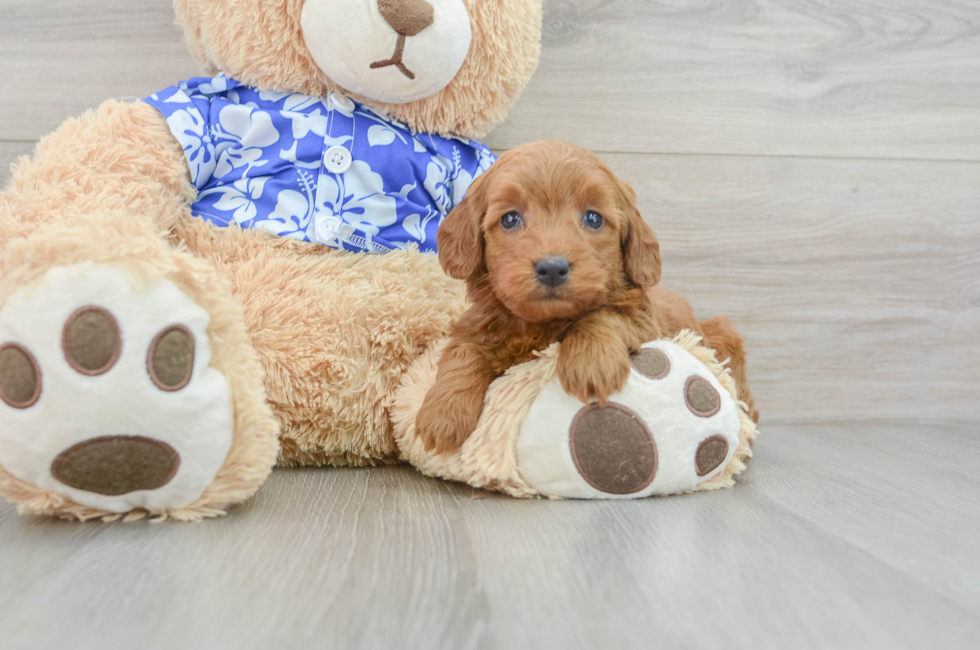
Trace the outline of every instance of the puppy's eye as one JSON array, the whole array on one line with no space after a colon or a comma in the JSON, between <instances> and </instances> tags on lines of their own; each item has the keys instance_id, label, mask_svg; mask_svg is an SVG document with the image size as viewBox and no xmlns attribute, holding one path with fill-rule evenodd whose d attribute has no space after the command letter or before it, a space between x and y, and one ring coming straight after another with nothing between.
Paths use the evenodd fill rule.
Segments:
<instances>
[{"instance_id":1,"label":"puppy's eye","mask_svg":"<svg viewBox=\"0 0 980 650\"><path fill-rule=\"evenodd\" d=\"M515 211L506 214L502 217L500 222L502 227L505 229L512 229L520 226L523 222L519 213Z\"/></svg>"},{"instance_id":2,"label":"puppy's eye","mask_svg":"<svg viewBox=\"0 0 980 650\"><path fill-rule=\"evenodd\" d=\"M602 215L595 211L589 210L583 215L582 224L587 228L595 230L598 230L602 228L604 221Z\"/></svg>"}]
</instances>

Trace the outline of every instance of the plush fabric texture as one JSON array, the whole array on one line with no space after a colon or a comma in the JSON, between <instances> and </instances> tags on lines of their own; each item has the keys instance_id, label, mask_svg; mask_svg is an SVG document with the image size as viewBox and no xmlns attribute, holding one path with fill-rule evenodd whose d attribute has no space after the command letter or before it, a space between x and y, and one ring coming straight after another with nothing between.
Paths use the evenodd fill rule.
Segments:
<instances>
[{"instance_id":1,"label":"plush fabric texture","mask_svg":"<svg viewBox=\"0 0 980 650\"><path fill-rule=\"evenodd\" d=\"M168 484L175 476L180 466L180 456L170 445L155 439L138 436L103 436L82 441L58 455L51 466L51 474L63 484L81 490L107 496L118 496L141 490L156 490Z\"/></svg>"},{"instance_id":2,"label":"plush fabric texture","mask_svg":"<svg viewBox=\"0 0 980 650\"><path fill-rule=\"evenodd\" d=\"M305 0L301 15L303 41L320 69L334 81L351 92L373 101L402 104L430 97L451 83L466 59L472 42L470 18L462 0Z\"/></svg>"},{"instance_id":3,"label":"plush fabric texture","mask_svg":"<svg viewBox=\"0 0 980 650\"><path fill-rule=\"evenodd\" d=\"M670 369L670 364L669 359L666 354L659 350L651 348L646 348L639 352L631 355L631 365L640 373L650 379L661 379L669 373Z\"/></svg>"},{"instance_id":4,"label":"plush fabric texture","mask_svg":"<svg viewBox=\"0 0 980 650\"><path fill-rule=\"evenodd\" d=\"M32 352L41 370L43 391L37 403L26 409L0 409L0 464L12 475L45 489L62 492L83 505L113 512L126 512L138 507L153 510L184 507L199 499L227 457L233 436L233 408L227 379L210 365L211 347L207 335L210 315L171 282L151 277L134 278L115 266L84 262L51 268L33 284L19 288L6 299L0 311L0 340L17 342ZM94 449L84 446L92 440L123 435L161 442L184 459L173 481L124 493L110 493L85 486L101 484L99 478L91 476L92 464ZM96 373L82 370L66 360L62 339L64 325L91 306L113 315L121 333L116 360L108 370ZM182 393L168 393L155 386L145 361L157 333L175 322L182 323L200 342L192 379ZM59 466L79 480L58 482L54 467ZM124 475L134 485L151 478ZM126 464L137 465L134 454L125 453ZM80 462L89 469L77 470Z\"/></svg>"},{"instance_id":5,"label":"plush fabric texture","mask_svg":"<svg viewBox=\"0 0 980 650\"><path fill-rule=\"evenodd\" d=\"M213 346L210 366L227 378L234 407L234 433L230 450L212 483L197 500L184 507L139 510L129 515L192 520L223 514L228 505L248 498L266 478L278 450L278 425L265 399L262 368L242 322L242 306L232 295L230 282L216 273L212 265L172 245L176 222L192 220L186 208L194 194L180 148L157 111L148 105L110 102L67 123L41 141L33 159L22 158L14 167L10 187L0 194L0 312L17 289L37 283L49 269L87 262L108 264L138 279L166 278L210 314L207 336ZM123 515L79 504L60 494L23 481L0 468L0 494L15 502L23 513L52 514L79 519L118 518Z\"/></svg>"},{"instance_id":6,"label":"plush fabric texture","mask_svg":"<svg viewBox=\"0 0 980 650\"><path fill-rule=\"evenodd\" d=\"M285 465L359 465L396 462L398 455L388 411L402 374L432 343L447 336L451 322L465 309L465 286L445 276L436 257L414 251L397 251L384 255L345 253L239 228L216 229L194 218L179 227L180 239L230 281L236 293L244 297L244 319L253 345L266 371L267 399L282 425L282 449L279 462Z\"/></svg>"},{"instance_id":7,"label":"plush fabric texture","mask_svg":"<svg viewBox=\"0 0 980 650\"><path fill-rule=\"evenodd\" d=\"M722 436L713 436L699 444L696 454L696 467L698 476L704 476L709 474L721 464L728 455L729 445L728 441Z\"/></svg>"},{"instance_id":8,"label":"plush fabric texture","mask_svg":"<svg viewBox=\"0 0 980 650\"><path fill-rule=\"evenodd\" d=\"M415 133L336 93L322 99L300 94L285 94L248 87L221 74L213 78L194 78L143 99L161 112L183 149L193 184L199 192L190 212L219 228L235 224L285 237L353 251L384 253L414 245L424 251L435 252L437 229L448 213L462 200L471 183L497 159L487 147L475 141ZM341 168L330 164L333 154L344 160Z\"/></svg>"},{"instance_id":9,"label":"plush fabric texture","mask_svg":"<svg viewBox=\"0 0 980 650\"><path fill-rule=\"evenodd\" d=\"M612 474L606 483L598 484L581 471L569 442L569 430L573 428L575 414L582 408L582 404L566 395L557 381L549 383L532 405L517 442L520 471L525 481L541 493L550 496L593 499L628 498L682 493L694 489L703 479L696 474L696 453L699 442L713 435L723 435L736 446L739 427L738 408L734 399L725 392L721 410L713 418L703 418L691 413L685 403L684 390L687 380L693 376L716 385L718 390L723 390L709 369L684 349L668 341L661 340L642 344L644 348L656 348L669 356L671 371L661 379L651 380L636 372L632 373L621 390L610 396L610 403L626 408L651 435L656 448L657 464L656 473L647 484L635 484L635 490L627 491L616 488L617 482L630 483L629 467L632 459L628 448L615 448L605 451L608 456L618 452L623 471L618 471L613 458L606 461ZM628 432L615 433L610 431L607 440L611 445Z\"/></svg>"},{"instance_id":10,"label":"plush fabric texture","mask_svg":"<svg viewBox=\"0 0 980 650\"><path fill-rule=\"evenodd\" d=\"M112 368L121 353L122 341L117 321L111 313L104 308L88 305L82 307L69 317L63 328L62 337L62 348L67 362L79 373L93 376L105 373Z\"/></svg>"},{"instance_id":11,"label":"plush fabric texture","mask_svg":"<svg viewBox=\"0 0 980 650\"><path fill-rule=\"evenodd\" d=\"M542 0L463 0L471 23L472 39L467 57L459 71L446 87L421 100L405 104L388 104L359 97L374 109L408 124L414 131L480 138L504 118L535 70L539 59L542 12ZM352 89L341 87L318 67L305 42L301 22L304 0L255 0L245 3L234 0L175 0L174 6L185 33L189 49L210 73L222 71L248 85L273 90L321 97L336 89L351 93Z\"/></svg>"},{"instance_id":12,"label":"plush fabric texture","mask_svg":"<svg viewBox=\"0 0 980 650\"><path fill-rule=\"evenodd\" d=\"M158 334L151 343L147 358L147 369L152 381L159 389L169 392L180 390L186 386L191 380L195 363L195 339L192 332L183 325L173 325Z\"/></svg>"},{"instance_id":13,"label":"plush fabric texture","mask_svg":"<svg viewBox=\"0 0 980 650\"><path fill-rule=\"evenodd\" d=\"M690 377L686 382L684 391L686 403L691 412L700 417L708 418L717 413L721 407L721 400L719 394L710 383L701 377Z\"/></svg>"},{"instance_id":14,"label":"plush fabric texture","mask_svg":"<svg viewBox=\"0 0 980 650\"><path fill-rule=\"evenodd\" d=\"M435 382L439 359L448 342L444 341L434 345L408 369L396 394L391 414L395 436L403 460L409 462L426 475L464 482L478 488L500 491L515 497L529 497L537 494L523 479L518 470L515 440L528 410L545 385L555 377L558 345L553 345L541 354L538 360L516 366L492 384L488 392L483 413L476 430L457 451L447 454L432 454L415 434L415 419L429 390Z\"/></svg>"},{"instance_id":15,"label":"plush fabric texture","mask_svg":"<svg viewBox=\"0 0 980 650\"><path fill-rule=\"evenodd\" d=\"M673 411L688 418L666 433L690 440L669 449L657 447L657 462L649 488L636 481L631 487L640 491L599 490L592 487L576 488L558 475L545 491L535 487L521 468L550 461L527 457L520 449L531 449L521 441L526 432L526 422L536 403L544 403L572 421L585 405L563 393L555 380L559 343L540 353L537 359L514 367L491 385L480 422L473 434L456 453L439 455L428 452L414 434L414 420L426 393L433 383L444 344L435 346L409 369L397 394L393 411L396 438L406 459L426 474L469 483L475 487L497 490L517 497L544 496L551 497L624 498L730 487L736 475L744 470L757 431L747 412L747 405L737 399L735 383L726 364L718 362L713 351L700 345L702 337L684 330L668 342L690 357L685 361L679 356L671 362L676 369L701 367L735 407L734 420L726 425L724 466L719 469L718 445L702 446L717 439L690 424L699 419L687 411L683 395L684 377L677 377ZM635 398L619 394L612 401L636 405L643 411L643 402L657 394L641 389ZM567 465L575 467L566 438L563 452L568 454ZM670 354L670 347L661 342L651 344ZM554 465L559 475L568 471ZM691 466L677 474L685 463ZM728 435L734 442L728 446Z\"/></svg>"},{"instance_id":16,"label":"plush fabric texture","mask_svg":"<svg viewBox=\"0 0 980 650\"><path fill-rule=\"evenodd\" d=\"M68 119L53 133L40 140L33 157L21 157L11 168L12 175L8 190L0 193L0 253L13 241L23 239L47 222L66 224L81 215L91 215L116 210L142 216L160 233L170 232L197 194L190 181L182 150L158 112L149 105L127 103L111 100L77 118Z\"/></svg>"},{"instance_id":17,"label":"plush fabric texture","mask_svg":"<svg viewBox=\"0 0 980 650\"><path fill-rule=\"evenodd\" d=\"M41 388L41 374L33 355L21 346L15 343L7 343L0 346L0 397L9 407L22 409L33 405L40 396Z\"/></svg>"},{"instance_id":18,"label":"plush fabric texture","mask_svg":"<svg viewBox=\"0 0 980 650\"><path fill-rule=\"evenodd\" d=\"M657 468L657 452L655 440L643 421L636 413L618 404L612 403L606 406L595 404L584 407L574 419L569 430L569 445L573 461L580 475L593 487L600 491L612 494L633 494L644 489L654 480Z\"/></svg>"},{"instance_id":19,"label":"plush fabric texture","mask_svg":"<svg viewBox=\"0 0 980 650\"><path fill-rule=\"evenodd\" d=\"M380 13L387 23L399 34L410 36L416 35L431 25L435 22L434 7L426 0L377 0L377 7Z\"/></svg>"}]
</instances>

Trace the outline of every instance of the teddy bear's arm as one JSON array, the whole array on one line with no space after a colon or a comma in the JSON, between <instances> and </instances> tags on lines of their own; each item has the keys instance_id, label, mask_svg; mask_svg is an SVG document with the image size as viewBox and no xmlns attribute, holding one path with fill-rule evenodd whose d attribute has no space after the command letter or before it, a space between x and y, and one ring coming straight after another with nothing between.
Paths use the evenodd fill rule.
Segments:
<instances>
[{"instance_id":1,"label":"teddy bear's arm","mask_svg":"<svg viewBox=\"0 0 980 650\"><path fill-rule=\"evenodd\" d=\"M160 113L150 105L140 102L128 103L111 100L77 118L67 120L57 130L40 141L32 158L22 158L12 166L12 179L7 189L0 194L0 251L5 250L11 241L28 236L37 228L53 220L67 223L79 215L123 211L146 218L162 233L168 232L196 195L181 148Z\"/></svg>"}]
</instances>

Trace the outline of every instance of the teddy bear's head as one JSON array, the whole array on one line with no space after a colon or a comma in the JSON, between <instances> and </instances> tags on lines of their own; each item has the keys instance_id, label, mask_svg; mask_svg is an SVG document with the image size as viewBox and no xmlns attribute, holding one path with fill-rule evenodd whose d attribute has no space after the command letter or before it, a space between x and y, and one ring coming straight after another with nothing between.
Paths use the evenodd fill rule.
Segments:
<instances>
[{"instance_id":1,"label":"teddy bear's head","mask_svg":"<svg viewBox=\"0 0 980 650\"><path fill-rule=\"evenodd\" d=\"M478 138L503 119L536 67L540 51L542 0L173 0L191 52L211 72L221 71L246 84L266 89L320 96L338 88L418 130Z\"/></svg>"}]
</instances>

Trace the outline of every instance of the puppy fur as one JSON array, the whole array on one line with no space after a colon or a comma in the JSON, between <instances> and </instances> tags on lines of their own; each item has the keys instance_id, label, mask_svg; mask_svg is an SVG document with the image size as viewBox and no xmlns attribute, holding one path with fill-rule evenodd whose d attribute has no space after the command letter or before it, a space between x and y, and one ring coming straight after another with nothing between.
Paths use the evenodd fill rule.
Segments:
<instances>
[{"instance_id":1,"label":"puppy fur","mask_svg":"<svg viewBox=\"0 0 980 650\"><path fill-rule=\"evenodd\" d=\"M658 239L636 209L635 193L591 152L565 142L543 140L508 151L472 185L466 197L444 222L439 231L439 260L449 276L466 281L471 307L453 326L450 340L440 360L436 381L417 416L416 428L427 449L446 454L462 445L477 425L490 383L512 366L533 359L535 353L560 340L558 375L565 391L584 401L605 402L626 383L630 372L629 354L647 341L670 336L683 329L697 331L721 359L730 358L733 376L754 420L759 419L745 378L743 341L724 316L698 323L690 306L676 294L658 288L661 264ZM554 286L539 280L536 262L554 256L567 259L568 269L563 282ZM601 226L597 228L595 216L584 219L589 212L601 214Z\"/></svg>"}]
</instances>

